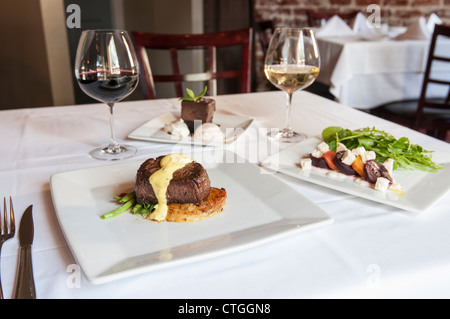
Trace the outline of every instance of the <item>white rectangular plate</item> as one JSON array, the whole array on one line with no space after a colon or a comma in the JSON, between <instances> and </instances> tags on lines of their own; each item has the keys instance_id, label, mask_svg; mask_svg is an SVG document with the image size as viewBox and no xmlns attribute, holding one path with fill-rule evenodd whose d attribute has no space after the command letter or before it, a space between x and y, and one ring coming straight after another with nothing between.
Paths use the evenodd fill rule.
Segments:
<instances>
[{"instance_id":1,"label":"white rectangular plate","mask_svg":"<svg viewBox=\"0 0 450 319\"><path fill-rule=\"evenodd\" d=\"M222 213L207 220L189 223L156 223L128 213L106 220L99 218L103 214L119 206L111 199L120 193L132 190L137 169L143 161L124 162L119 164L83 169L56 174L51 177L51 192L56 213L61 227L70 248L89 281L95 284L102 283L140 273L194 261L235 251L284 236L332 223L330 216L299 193L269 174L262 174L262 169L253 164L236 162L229 164L234 158L234 154L221 150L214 153L210 152L197 153L192 155L195 160L203 164L209 175L212 186L227 189L227 205Z\"/></svg>"},{"instance_id":2,"label":"white rectangular plate","mask_svg":"<svg viewBox=\"0 0 450 319\"><path fill-rule=\"evenodd\" d=\"M136 129L127 136L132 139L157 142L189 144L200 145L205 145L200 141L196 140L189 136L181 138L167 133L163 130L166 124L169 124L179 120L180 117L172 113L164 113L144 124ZM215 113L217 114L214 114L213 123L217 124L225 135L224 142L222 143L208 143L209 146L220 146L225 144L229 144L235 141L239 136L243 134L252 123L254 119L247 117Z\"/></svg>"},{"instance_id":3,"label":"white rectangular plate","mask_svg":"<svg viewBox=\"0 0 450 319\"><path fill-rule=\"evenodd\" d=\"M327 170L320 169L306 170L302 170L299 165L300 159L311 153L321 141L316 138L311 138L287 148L265 160L262 164L264 166L296 178L333 189L360 197L389 205L413 212L422 212L428 209L448 192L450 188L450 154L443 152L437 153L433 155L433 160L442 165L443 169L436 172L411 171L397 170L393 172L393 179L403 187L403 195L389 190L385 192L378 191L367 185L358 183L361 179L360 178L348 177L342 174L332 177L327 174Z\"/></svg>"}]
</instances>

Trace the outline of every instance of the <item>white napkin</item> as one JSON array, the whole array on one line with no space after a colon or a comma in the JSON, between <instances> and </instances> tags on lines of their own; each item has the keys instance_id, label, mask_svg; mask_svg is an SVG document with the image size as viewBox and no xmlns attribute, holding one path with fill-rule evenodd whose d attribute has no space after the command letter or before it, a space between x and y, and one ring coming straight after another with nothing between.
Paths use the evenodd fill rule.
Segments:
<instances>
[{"instance_id":1,"label":"white napkin","mask_svg":"<svg viewBox=\"0 0 450 319\"><path fill-rule=\"evenodd\" d=\"M420 17L419 19L412 23L404 33L400 34L396 37L396 39L401 40L406 40L410 39L419 40L425 40L430 38L431 34L428 29L426 21L424 17Z\"/></svg>"},{"instance_id":2,"label":"white napkin","mask_svg":"<svg viewBox=\"0 0 450 319\"><path fill-rule=\"evenodd\" d=\"M443 23L441 19L434 13L432 13L428 18L426 22L426 24L427 28L431 35L432 33L433 35L435 25L437 24L441 24Z\"/></svg>"},{"instance_id":3,"label":"white napkin","mask_svg":"<svg viewBox=\"0 0 450 319\"><path fill-rule=\"evenodd\" d=\"M375 31L375 27L370 23L366 17L362 12L358 12L357 14L350 24L350 26L355 34L373 34Z\"/></svg>"},{"instance_id":4,"label":"white napkin","mask_svg":"<svg viewBox=\"0 0 450 319\"><path fill-rule=\"evenodd\" d=\"M318 37L343 36L348 35L352 35L354 34L352 30L346 22L338 16L336 15L335 15L329 19L328 20L316 33L317 38Z\"/></svg>"}]
</instances>

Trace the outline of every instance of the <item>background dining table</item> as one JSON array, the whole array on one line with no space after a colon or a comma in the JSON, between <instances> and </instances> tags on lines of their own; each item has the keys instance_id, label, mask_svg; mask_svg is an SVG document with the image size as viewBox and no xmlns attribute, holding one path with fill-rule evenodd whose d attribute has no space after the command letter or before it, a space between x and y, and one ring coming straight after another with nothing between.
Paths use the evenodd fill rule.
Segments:
<instances>
[{"instance_id":1,"label":"background dining table","mask_svg":"<svg viewBox=\"0 0 450 319\"><path fill-rule=\"evenodd\" d=\"M117 164L93 159L88 156L89 150L107 141L109 132L108 109L102 104L75 105L7 110L0 112L1 151L0 162L0 196L12 196L18 221L28 205L33 204L35 229L32 253L37 298L213 298L450 298L450 252L448 244L450 240L450 194L446 194L427 211L416 213L344 193L279 173L271 176L313 203L332 218L333 223L261 243L253 246L171 267L164 267L100 284L91 284L79 268L62 229L53 203L50 182L51 175L68 171ZM293 100L292 127L314 137L320 137L324 128L336 125L352 129L374 126L398 136L408 136L412 142L430 149L450 152L449 144L349 107L307 92L297 92ZM238 153L245 148L245 144L258 143L265 139L265 129L282 126L284 121L285 93L275 91L245 94L215 96L218 114L253 117L254 121L249 130L225 148ZM173 144L128 139L128 133L165 112L180 112L180 102L177 98L119 102L116 107L116 136L139 148L137 155L120 163L139 161L171 152ZM3 290L6 298L13 297L19 246L18 235L3 246L1 265ZM269 155L284 149L289 145L275 145L248 162L256 166ZM212 148L198 146L195 150L206 151ZM250 157L243 151L243 157Z\"/></svg>"},{"instance_id":2,"label":"background dining table","mask_svg":"<svg viewBox=\"0 0 450 319\"><path fill-rule=\"evenodd\" d=\"M321 55L321 68L318 81L330 87L330 92L340 103L360 109L370 109L387 103L408 100L418 99L420 95L430 42L429 40L397 40L389 35L375 34L328 37L318 38L319 51ZM441 63L433 66L431 74L436 79L448 80L450 68L446 64ZM432 86L426 94L430 98L446 96L447 92L444 86ZM450 50L450 41L439 40L436 50L437 56L441 51L445 57Z\"/></svg>"}]
</instances>

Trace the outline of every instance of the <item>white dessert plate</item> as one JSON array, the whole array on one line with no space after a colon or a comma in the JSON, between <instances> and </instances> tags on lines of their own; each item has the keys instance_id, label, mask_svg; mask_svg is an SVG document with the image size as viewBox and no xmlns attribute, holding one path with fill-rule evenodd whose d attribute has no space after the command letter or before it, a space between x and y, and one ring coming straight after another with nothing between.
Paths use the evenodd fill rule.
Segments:
<instances>
[{"instance_id":1,"label":"white dessert plate","mask_svg":"<svg viewBox=\"0 0 450 319\"><path fill-rule=\"evenodd\" d=\"M167 133L164 130L165 125L180 120L180 116L173 113L164 113L142 125L129 134L128 137L132 139L157 142L189 144L200 145L219 146L232 143L241 135L245 132L252 123L254 118L216 113L215 112L213 119L213 123L217 124L225 135L223 143L219 143L215 142L207 143L195 139L190 136L184 137L181 138Z\"/></svg>"},{"instance_id":2,"label":"white dessert plate","mask_svg":"<svg viewBox=\"0 0 450 319\"><path fill-rule=\"evenodd\" d=\"M77 262L90 282L98 284L154 270L178 265L237 251L249 247L332 223L330 216L302 195L256 165L234 160L235 155L222 149L214 149L216 153L206 152L191 155L195 160L203 164L209 175L212 186L225 188L227 192L227 205L222 213L207 220L188 223L153 222L127 212L113 218L104 220L99 216L119 206L111 199L120 193L132 191L136 172L142 161L133 161L112 165L77 170L55 174L51 178L51 192L57 217L68 244Z\"/></svg>"},{"instance_id":3,"label":"white dessert plate","mask_svg":"<svg viewBox=\"0 0 450 319\"><path fill-rule=\"evenodd\" d=\"M413 212L424 212L446 194L450 189L450 154L446 152L436 152L433 156L434 161L441 164L443 169L436 172L432 172L395 170L393 174L394 180L402 186L402 192L396 192L389 190L385 192L376 190L367 183L356 177L350 177L340 173L332 173L328 170L314 168L311 170L302 170L300 167L300 159L311 153L322 140L315 138L311 138L289 147L274 155L266 159L262 164L263 166L290 176L349 194Z\"/></svg>"}]
</instances>

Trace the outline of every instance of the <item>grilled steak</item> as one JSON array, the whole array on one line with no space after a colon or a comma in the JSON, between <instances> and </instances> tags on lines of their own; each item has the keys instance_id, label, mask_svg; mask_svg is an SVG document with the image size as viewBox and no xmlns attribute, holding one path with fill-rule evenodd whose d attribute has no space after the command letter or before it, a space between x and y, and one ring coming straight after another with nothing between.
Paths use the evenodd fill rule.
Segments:
<instances>
[{"instance_id":1,"label":"grilled steak","mask_svg":"<svg viewBox=\"0 0 450 319\"><path fill-rule=\"evenodd\" d=\"M173 177L168 187L166 195L169 204L172 203L194 203L202 201L208 194L210 190L210 180L206 171L202 165L196 162L192 162L174 172ZM142 163L137 172L135 186L136 199L138 203L145 204L158 202L153 189L149 181L149 177L155 172L160 169L160 161L165 156L161 156L155 159L149 159Z\"/></svg>"}]
</instances>

